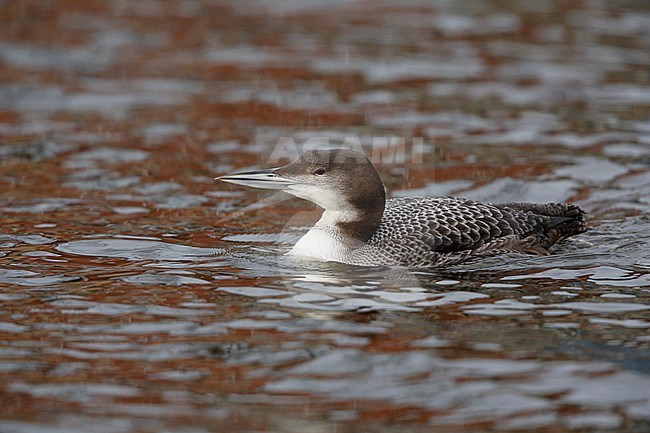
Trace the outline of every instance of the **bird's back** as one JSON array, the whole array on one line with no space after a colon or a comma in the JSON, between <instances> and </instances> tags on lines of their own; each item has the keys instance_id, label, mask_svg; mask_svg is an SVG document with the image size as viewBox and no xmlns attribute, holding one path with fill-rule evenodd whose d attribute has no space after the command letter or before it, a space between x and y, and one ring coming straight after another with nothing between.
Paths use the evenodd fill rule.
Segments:
<instances>
[{"instance_id":1,"label":"bird's back","mask_svg":"<svg viewBox=\"0 0 650 433\"><path fill-rule=\"evenodd\" d=\"M531 203L518 203L496 204L482 203L460 198L440 197L393 198L387 201L381 223L375 234L368 240L367 245L355 251L353 260L356 264L377 265L433 266L456 263L472 257L480 257L511 251L536 254L547 254L550 247L560 240L586 230L584 212L574 205L563 203L535 204Z\"/></svg>"}]
</instances>

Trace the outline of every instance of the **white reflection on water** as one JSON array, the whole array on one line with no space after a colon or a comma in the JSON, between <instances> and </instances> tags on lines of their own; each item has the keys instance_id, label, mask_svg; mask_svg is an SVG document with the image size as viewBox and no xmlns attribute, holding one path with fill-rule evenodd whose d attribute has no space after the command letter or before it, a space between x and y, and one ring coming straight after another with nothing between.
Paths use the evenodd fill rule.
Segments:
<instances>
[{"instance_id":1,"label":"white reflection on water","mask_svg":"<svg viewBox=\"0 0 650 433\"><path fill-rule=\"evenodd\" d=\"M135 260L149 260L186 261L211 259L216 255L222 254L223 250L216 248L203 248L158 241L159 240L142 239L96 238L92 239L73 241L57 245L56 249L64 253L98 257L111 257Z\"/></svg>"},{"instance_id":2,"label":"white reflection on water","mask_svg":"<svg viewBox=\"0 0 650 433\"><path fill-rule=\"evenodd\" d=\"M571 404L610 410L622 407L630 414L642 417L640 409L650 403L650 379L645 375L629 372L611 372L611 365L604 363L542 362L538 361L490 359L452 360L441 358L430 352L414 351L391 354L370 354L358 349L338 349L321 355L279 374L277 379L266 386L266 390L271 393L315 392L333 399L386 399L398 404L413 405L447 411L447 415L431 418L434 425L461 424L473 419L500 421L506 416L523 415L531 411L552 413L562 405ZM594 412L600 416L616 417L613 413ZM560 400L547 397L558 394L565 394ZM550 416L549 423L562 421ZM508 377L514 378L512 384L507 387ZM594 380L593 375L601 376ZM490 380L499 377L499 381Z\"/></svg>"}]
</instances>

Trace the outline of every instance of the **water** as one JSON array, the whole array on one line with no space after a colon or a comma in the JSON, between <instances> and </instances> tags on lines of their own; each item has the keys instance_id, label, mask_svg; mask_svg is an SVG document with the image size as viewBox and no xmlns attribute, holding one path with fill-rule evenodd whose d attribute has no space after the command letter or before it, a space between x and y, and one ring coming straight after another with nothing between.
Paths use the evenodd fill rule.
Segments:
<instances>
[{"instance_id":1,"label":"water","mask_svg":"<svg viewBox=\"0 0 650 433\"><path fill-rule=\"evenodd\" d=\"M593 2L567 6L549 2L408 2L403 4L327 2L157 2L44 4L37 10L18 2L1 6L0 63L4 79L0 86L0 432L246 432L647 431L650 427L650 188L649 9L639 3ZM575 201L589 212L593 229L561 244L550 257L506 255L440 269L369 268L294 260L282 254L319 217L317 208L286 196L214 183L215 176L243 168L280 165L304 145L316 144L360 146L375 159L391 196L450 194L491 201ZM376 144L404 137L404 146L391 153L375 154Z\"/></svg>"}]
</instances>

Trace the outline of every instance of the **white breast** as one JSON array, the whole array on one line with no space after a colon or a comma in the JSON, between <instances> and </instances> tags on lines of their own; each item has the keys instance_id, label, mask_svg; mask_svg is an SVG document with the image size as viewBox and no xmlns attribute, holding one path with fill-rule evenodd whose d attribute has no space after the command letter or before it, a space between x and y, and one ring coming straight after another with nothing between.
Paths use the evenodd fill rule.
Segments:
<instances>
[{"instance_id":1,"label":"white breast","mask_svg":"<svg viewBox=\"0 0 650 433\"><path fill-rule=\"evenodd\" d=\"M297 242L288 254L300 257L304 257L316 259L324 261L334 261L345 262L345 258L347 251L340 238L335 235L331 232L314 227L302 237Z\"/></svg>"}]
</instances>

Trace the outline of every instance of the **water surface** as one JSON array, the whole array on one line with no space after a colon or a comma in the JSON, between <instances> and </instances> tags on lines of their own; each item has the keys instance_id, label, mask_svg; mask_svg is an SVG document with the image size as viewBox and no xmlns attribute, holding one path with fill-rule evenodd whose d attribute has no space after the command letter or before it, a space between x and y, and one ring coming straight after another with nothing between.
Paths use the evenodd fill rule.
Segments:
<instances>
[{"instance_id":1,"label":"water surface","mask_svg":"<svg viewBox=\"0 0 650 433\"><path fill-rule=\"evenodd\" d=\"M15 1L0 6L0 159L0 432L248 432L647 431L650 427L650 95L650 10L636 2L534 3L477 1L384 3L309 2L50 2L34 5ZM574 201L590 213L592 230L563 243L549 257L506 255L441 269L369 268L294 260L282 255L318 217L319 211L309 204L280 195L214 183L214 177L233 170L282 164L311 140L362 147L371 157L378 143L403 138L405 147L375 157L390 196L457 195L488 201Z\"/></svg>"}]
</instances>

